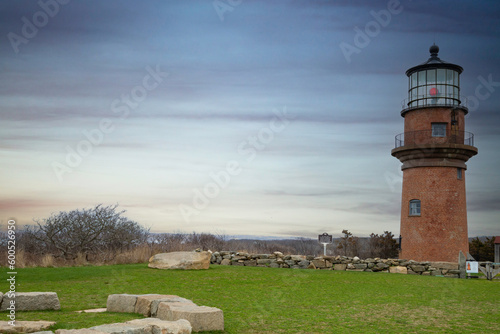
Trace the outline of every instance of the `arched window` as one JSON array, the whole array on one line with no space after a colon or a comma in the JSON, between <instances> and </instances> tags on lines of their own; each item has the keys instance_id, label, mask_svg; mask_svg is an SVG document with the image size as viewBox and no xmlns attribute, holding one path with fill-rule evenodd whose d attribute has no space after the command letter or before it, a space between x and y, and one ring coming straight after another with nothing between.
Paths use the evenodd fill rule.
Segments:
<instances>
[{"instance_id":1,"label":"arched window","mask_svg":"<svg viewBox=\"0 0 500 334\"><path fill-rule=\"evenodd\" d=\"M420 200L414 199L415 200L410 200L409 207L409 216L420 216L421 212L421 202Z\"/></svg>"}]
</instances>

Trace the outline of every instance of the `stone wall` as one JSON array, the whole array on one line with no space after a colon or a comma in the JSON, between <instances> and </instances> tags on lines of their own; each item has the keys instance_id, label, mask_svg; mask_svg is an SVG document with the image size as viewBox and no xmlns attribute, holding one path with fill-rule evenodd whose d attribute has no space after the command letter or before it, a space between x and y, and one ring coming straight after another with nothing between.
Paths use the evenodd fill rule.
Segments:
<instances>
[{"instance_id":1,"label":"stone wall","mask_svg":"<svg viewBox=\"0 0 500 334\"><path fill-rule=\"evenodd\" d=\"M299 255L284 255L280 252L275 252L272 254L251 254L242 252L224 251L212 253L211 260L211 264L226 265L264 267L302 269L338 270L347 271L384 272L406 274L440 276L458 278L460 273L458 263L446 262L419 262L411 260L397 259L383 259L375 258L361 259L357 257L333 256L323 256L319 257Z\"/></svg>"}]
</instances>

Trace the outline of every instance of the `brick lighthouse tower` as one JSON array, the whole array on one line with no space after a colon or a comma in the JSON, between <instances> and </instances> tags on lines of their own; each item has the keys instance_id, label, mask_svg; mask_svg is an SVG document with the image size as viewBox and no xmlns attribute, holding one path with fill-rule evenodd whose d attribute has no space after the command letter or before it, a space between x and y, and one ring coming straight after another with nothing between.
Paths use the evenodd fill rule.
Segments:
<instances>
[{"instance_id":1,"label":"brick lighthouse tower","mask_svg":"<svg viewBox=\"0 0 500 334\"><path fill-rule=\"evenodd\" d=\"M460 103L460 75L464 69L460 66L443 61L438 57L439 47L433 44L429 49L431 56L425 63L412 67L406 71L409 81L408 99L404 103L401 115L404 119L404 133L397 135L395 139L395 147L390 153L402 162L403 180L401 218L401 249L400 258L410 259L418 261L442 261L457 262L460 249L465 255L468 250L468 236L465 179L466 161L478 152L473 141L473 134L465 131L465 116L468 112L467 108Z\"/></svg>"}]
</instances>

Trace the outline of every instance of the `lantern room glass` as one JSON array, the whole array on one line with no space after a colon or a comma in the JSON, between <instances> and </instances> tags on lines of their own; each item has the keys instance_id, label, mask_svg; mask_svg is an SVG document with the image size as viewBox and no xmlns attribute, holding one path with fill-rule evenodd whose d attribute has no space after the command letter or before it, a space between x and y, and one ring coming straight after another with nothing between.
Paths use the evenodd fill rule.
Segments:
<instances>
[{"instance_id":1,"label":"lantern room glass","mask_svg":"<svg viewBox=\"0 0 500 334\"><path fill-rule=\"evenodd\" d=\"M452 106L460 105L459 86L459 72L451 69L435 68L433 69L426 69L415 72L410 75L409 80L408 107L416 107L437 105Z\"/></svg>"}]
</instances>

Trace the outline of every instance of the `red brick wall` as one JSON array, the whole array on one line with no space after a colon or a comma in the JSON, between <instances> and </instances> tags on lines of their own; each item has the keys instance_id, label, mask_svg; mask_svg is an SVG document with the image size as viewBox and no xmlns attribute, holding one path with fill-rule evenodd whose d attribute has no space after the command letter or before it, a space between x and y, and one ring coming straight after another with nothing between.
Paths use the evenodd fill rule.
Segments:
<instances>
[{"instance_id":1,"label":"red brick wall","mask_svg":"<svg viewBox=\"0 0 500 334\"><path fill-rule=\"evenodd\" d=\"M404 169L403 176L401 223L402 249L400 258L422 261L442 261L457 262L459 251L468 252L468 239L465 182L465 170L462 170L462 180L457 179L457 168L449 167L421 167ZM413 199L419 199L421 203L421 216L409 216L409 202Z\"/></svg>"},{"instance_id":2,"label":"red brick wall","mask_svg":"<svg viewBox=\"0 0 500 334\"><path fill-rule=\"evenodd\" d=\"M450 130L451 122L451 115L452 109L448 107L443 107L439 108L426 108L414 110L407 112L404 117L405 118L404 125L404 131L407 132L423 130L431 130L431 123L448 123L447 128L447 132L451 131ZM465 115L463 110L459 109L457 112L458 127L458 131L464 131L465 127L464 117Z\"/></svg>"}]
</instances>

